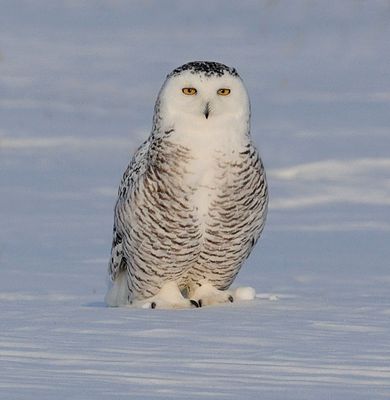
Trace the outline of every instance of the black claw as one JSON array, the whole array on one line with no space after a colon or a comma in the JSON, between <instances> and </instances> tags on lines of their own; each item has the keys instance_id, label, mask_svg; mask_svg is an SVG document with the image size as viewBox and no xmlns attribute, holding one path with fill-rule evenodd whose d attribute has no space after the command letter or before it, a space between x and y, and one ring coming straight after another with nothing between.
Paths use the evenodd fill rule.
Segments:
<instances>
[{"instance_id":1,"label":"black claw","mask_svg":"<svg viewBox=\"0 0 390 400\"><path fill-rule=\"evenodd\" d=\"M197 308L200 307L199 303L196 301L191 299L190 302L193 306Z\"/></svg>"},{"instance_id":2,"label":"black claw","mask_svg":"<svg viewBox=\"0 0 390 400\"><path fill-rule=\"evenodd\" d=\"M151 308L154 309L156 308L156 303L154 302L151 303Z\"/></svg>"},{"instance_id":3,"label":"black claw","mask_svg":"<svg viewBox=\"0 0 390 400\"><path fill-rule=\"evenodd\" d=\"M202 307L202 301L200 298L198 301L199 307Z\"/></svg>"},{"instance_id":4,"label":"black claw","mask_svg":"<svg viewBox=\"0 0 390 400\"><path fill-rule=\"evenodd\" d=\"M234 300L233 297L233 296L229 295L228 299L232 304Z\"/></svg>"}]
</instances>

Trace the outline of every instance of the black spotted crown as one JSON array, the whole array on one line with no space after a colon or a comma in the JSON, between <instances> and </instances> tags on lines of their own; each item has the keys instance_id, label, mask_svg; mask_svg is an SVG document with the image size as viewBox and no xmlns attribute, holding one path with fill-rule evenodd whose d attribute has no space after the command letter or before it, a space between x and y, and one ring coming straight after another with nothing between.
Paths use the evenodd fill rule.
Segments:
<instances>
[{"instance_id":1,"label":"black spotted crown","mask_svg":"<svg viewBox=\"0 0 390 400\"><path fill-rule=\"evenodd\" d=\"M168 78L174 76L178 75L185 71L189 71L193 74L202 74L208 77L215 76L221 76L227 73L233 76L239 76L235 68L229 67L221 63L216 62L204 61L194 61L185 64L175 69L167 76Z\"/></svg>"}]
</instances>

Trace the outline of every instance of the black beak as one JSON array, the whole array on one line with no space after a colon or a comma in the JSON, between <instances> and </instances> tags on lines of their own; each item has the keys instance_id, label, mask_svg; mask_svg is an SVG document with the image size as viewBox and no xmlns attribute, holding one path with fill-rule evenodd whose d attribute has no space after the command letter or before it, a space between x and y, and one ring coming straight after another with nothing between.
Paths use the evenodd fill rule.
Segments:
<instances>
[{"instance_id":1,"label":"black beak","mask_svg":"<svg viewBox=\"0 0 390 400\"><path fill-rule=\"evenodd\" d=\"M206 119L208 119L210 112L209 103L208 101L204 110L204 114Z\"/></svg>"}]
</instances>

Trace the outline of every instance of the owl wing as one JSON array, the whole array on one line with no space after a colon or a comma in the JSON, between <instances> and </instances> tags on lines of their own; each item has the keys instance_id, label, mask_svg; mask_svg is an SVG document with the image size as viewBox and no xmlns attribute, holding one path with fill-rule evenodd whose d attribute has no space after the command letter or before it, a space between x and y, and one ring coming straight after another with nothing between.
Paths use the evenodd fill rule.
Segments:
<instances>
[{"instance_id":1,"label":"owl wing","mask_svg":"<svg viewBox=\"0 0 390 400\"><path fill-rule=\"evenodd\" d=\"M258 210L258 219L256 225L255 223L256 228L254 233L252 246L252 248L259 238L263 230L266 220L268 208L268 188L265 170L263 163L261 159L258 151L256 147L251 143L249 147L249 157L251 165L253 166L256 172L257 177L256 182L253 189L257 196L259 200Z\"/></svg>"},{"instance_id":2,"label":"owl wing","mask_svg":"<svg viewBox=\"0 0 390 400\"><path fill-rule=\"evenodd\" d=\"M146 140L138 149L130 162L123 175L118 191L118 197L115 207L114 218L113 237L111 253L111 257L109 262L108 271L111 281L114 281L120 272L126 269L126 260L123 251L123 238L124 232L122 232L120 221L121 219L121 214L125 212L123 207L127 198L129 198L137 185L140 178L146 169L148 161L148 154L150 141Z\"/></svg>"},{"instance_id":3,"label":"owl wing","mask_svg":"<svg viewBox=\"0 0 390 400\"><path fill-rule=\"evenodd\" d=\"M259 238L263 230L266 220L268 208L268 190L265 169L256 146L251 142L246 146L246 150L239 154L247 159L240 174L241 182L242 186L238 192L234 201L242 204L243 208L250 212L250 217L251 223L248 223L243 230L247 236L251 238L245 253L244 259L248 257ZM242 192L247 193L247 196L242 196Z\"/></svg>"}]
</instances>

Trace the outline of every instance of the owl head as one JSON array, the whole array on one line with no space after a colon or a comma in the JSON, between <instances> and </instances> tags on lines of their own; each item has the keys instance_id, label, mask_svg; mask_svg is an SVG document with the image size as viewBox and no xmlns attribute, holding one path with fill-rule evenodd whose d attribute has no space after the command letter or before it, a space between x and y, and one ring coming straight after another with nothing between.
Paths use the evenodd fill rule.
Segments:
<instances>
[{"instance_id":1,"label":"owl head","mask_svg":"<svg viewBox=\"0 0 390 400\"><path fill-rule=\"evenodd\" d=\"M183 129L200 131L218 126L241 125L247 129L249 121L250 105L246 89L236 70L221 63L204 61L195 61L183 65L173 70L168 76L159 94L156 105L155 116L164 129L175 129L179 127Z\"/></svg>"}]
</instances>

